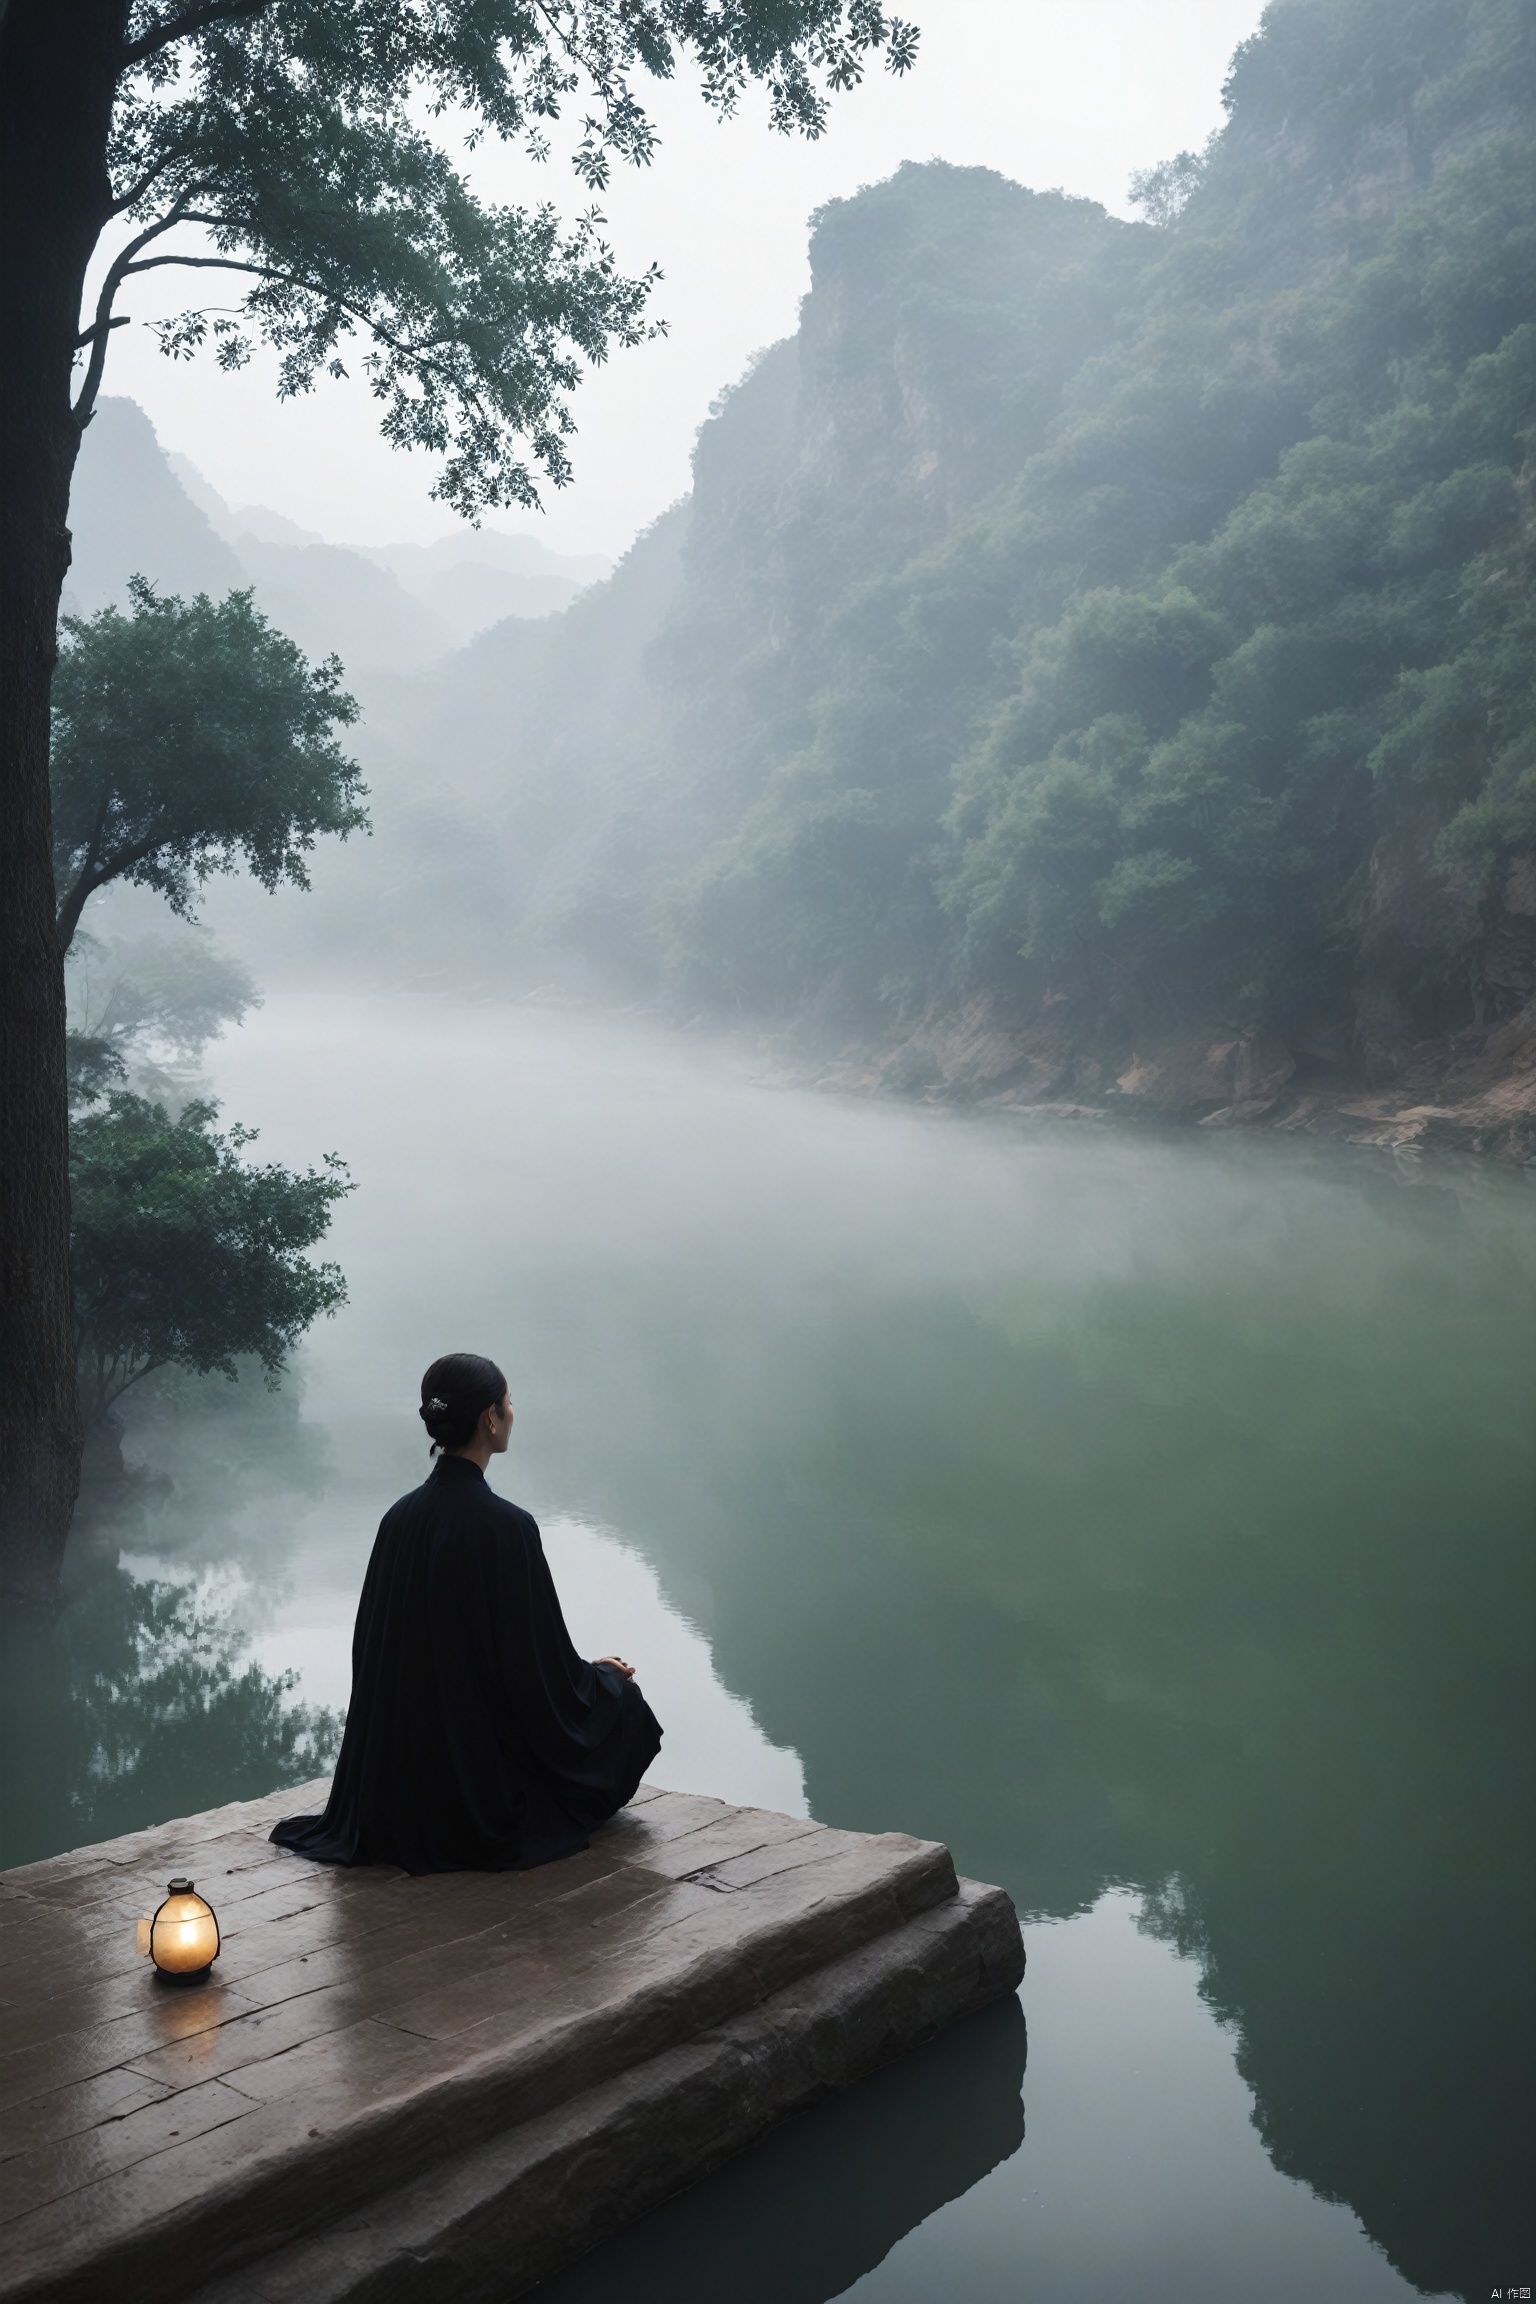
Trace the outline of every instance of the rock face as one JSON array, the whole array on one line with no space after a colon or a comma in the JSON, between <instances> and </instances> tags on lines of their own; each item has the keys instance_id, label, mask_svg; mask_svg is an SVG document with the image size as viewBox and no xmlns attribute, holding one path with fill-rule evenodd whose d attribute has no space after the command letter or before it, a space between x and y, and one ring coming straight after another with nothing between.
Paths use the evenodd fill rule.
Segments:
<instances>
[{"instance_id":1,"label":"rock face","mask_svg":"<svg viewBox=\"0 0 1536 2304\"><path fill-rule=\"evenodd\" d=\"M1257 1125L1291 1133L1314 1134L1399 1153L1431 1148L1471 1151L1515 1164L1536 1162L1536 998L1517 1011L1456 1032L1415 1040L1404 1023L1388 1066L1381 1063L1381 1017L1373 1011L1361 1024L1376 1061L1356 1062L1344 1035L1333 1030L1300 1031L1289 1041L1267 1032L1189 1034L1145 1042L1117 1061L1106 1061L1091 1026L1068 1011L1020 1024L978 999L951 1016L932 1015L895 1046L847 1048L831 1061L799 1064L799 1075L845 1091L913 1096L927 1102L983 1104L1053 1118L1101 1119L1138 1114L1215 1130ZM1505 907L1508 982L1525 963L1519 904L1528 901L1536 924L1536 873L1528 884L1512 871Z\"/></svg>"},{"instance_id":2,"label":"rock face","mask_svg":"<svg viewBox=\"0 0 1536 2304\"><path fill-rule=\"evenodd\" d=\"M1266 1035L1254 1034L1212 1041L1202 1039L1176 1043L1149 1061L1136 1054L1115 1083L1121 1094L1143 1098L1162 1111L1204 1113L1202 1125L1231 1124L1267 1113L1296 1071L1295 1060L1288 1048Z\"/></svg>"},{"instance_id":3,"label":"rock face","mask_svg":"<svg viewBox=\"0 0 1536 2304\"><path fill-rule=\"evenodd\" d=\"M529 1873L408 1877L385 1868L340 1872L270 1847L266 1835L277 1815L315 1804L322 1786L239 1805L0 1875L0 1963L33 1982L0 2011L0 2296L8 2304L194 2298L205 2304L339 2304L343 2298L511 2299L796 2111L1015 1988L1024 1967L1017 1917L1003 1891L957 1880L947 1849L898 1835L863 1836L697 1797L646 1792L579 1857ZM134 1949L134 1914L152 1909L170 1872L189 1870L219 1914L224 1948L209 1983L186 1991L160 1987Z\"/></svg>"}]
</instances>

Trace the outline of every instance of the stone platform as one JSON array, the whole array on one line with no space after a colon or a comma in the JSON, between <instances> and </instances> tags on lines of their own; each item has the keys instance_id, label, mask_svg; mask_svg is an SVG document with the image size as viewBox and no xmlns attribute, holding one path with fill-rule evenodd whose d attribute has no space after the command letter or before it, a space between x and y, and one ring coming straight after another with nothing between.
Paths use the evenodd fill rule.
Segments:
<instances>
[{"instance_id":1,"label":"stone platform","mask_svg":"<svg viewBox=\"0 0 1536 2304\"><path fill-rule=\"evenodd\" d=\"M957 1880L947 1849L900 1835L858 1835L691 1795L646 1791L582 1855L529 1873L411 1877L383 1867L342 1872L271 1847L270 1824L323 1802L322 1783L216 1811L0 1874L0 2299L5 2304L387 2304L506 2303L806 2105L861 2078L962 2015L1014 1990L1024 1967L1018 1920L1003 1891ZM162 1986L135 1948L135 1925L178 1871L191 1874L219 1915L224 1949L206 1985Z\"/></svg>"}]
</instances>

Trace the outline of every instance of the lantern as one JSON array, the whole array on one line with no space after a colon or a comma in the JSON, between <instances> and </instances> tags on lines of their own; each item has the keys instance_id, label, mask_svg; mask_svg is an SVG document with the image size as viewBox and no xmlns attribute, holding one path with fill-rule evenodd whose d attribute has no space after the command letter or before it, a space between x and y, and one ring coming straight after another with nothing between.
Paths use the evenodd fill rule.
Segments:
<instances>
[{"instance_id":1,"label":"lantern","mask_svg":"<svg viewBox=\"0 0 1536 2304\"><path fill-rule=\"evenodd\" d=\"M169 1880L166 1899L155 1913L149 1929L149 1954L161 1976L178 1981L196 1981L206 1976L221 1947L217 1919L208 1903L195 1892L193 1880L180 1877Z\"/></svg>"}]
</instances>

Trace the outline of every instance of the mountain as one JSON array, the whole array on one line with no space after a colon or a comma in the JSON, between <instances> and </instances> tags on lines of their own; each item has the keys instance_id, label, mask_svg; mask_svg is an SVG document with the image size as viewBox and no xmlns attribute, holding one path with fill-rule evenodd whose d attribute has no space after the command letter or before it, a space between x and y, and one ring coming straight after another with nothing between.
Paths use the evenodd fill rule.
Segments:
<instances>
[{"instance_id":1,"label":"mountain","mask_svg":"<svg viewBox=\"0 0 1536 2304\"><path fill-rule=\"evenodd\" d=\"M249 581L241 561L171 472L149 419L132 400L103 398L82 438L71 501L72 560L66 583L66 607L85 615L125 598L128 575L141 572L161 589L188 595L202 591L219 596Z\"/></svg>"},{"instance_id":2,"label":"mountain","mask_svg":"<svg viewBox=\"0 0 1536 2304\"><path fill-rule=\"evenodd\" d=\"M191 500L202 510L215 530L233 544L243 534L250 534L265 542L299 545L323 544L326 540L320 533L303 527L285 516L259 506L232 508L190 458L178 451L165 451L165 461Z\"/></svg>"},{"instance_id":3,"label":"mountain","mask_svg":"<svg viewBox=\"0 0 1536 2304\"><path fill-rule=\"evenodd\" d=\"M1095 1102L1110 1092L1222 1118L1294 1117L1309 1097L1355 1099L1357 1123L1412 1135L1400 1112L1454 1102L1493 1140L1524 1141L1536 1093L1536 653L1531 460L1536 421L1536 59L1525 0L1276 0L1234 60L1221 133L1142 182L1145 223L973 169L917 165L819 214L799 332L764 355L700 431L691 499L567 614L482 755L516 827L507 893L525 949L891 1059L891 1084ZM635 637L613 653L610 615Z\"/></svg>"},{"instance_id":4,"label":"mountain","mask_svg":"<svg viewBox=\"0 0 1536 2304\"><path fill-rule=\"evenodd\" d=\"M433 544L358 550L332 544L315 532L261 506L230 507L188 457L163 450L148 416L130 399L104 398L83 440L72 503L73 553L68 604L84 614L125 596L128 574L142 572L163 591L220 593L251 584L266 615L314 658L338 653L351 676L421 672L505 617L535 619L557 613L611 566L606 560L556 555L533 536L471 528Z\"/></svg>"},{"instance_id":5,"label":"mountain","mask_svg":"<svg viewBox=\"0 0 1536 2304\"><path fill-rule=\"evenodd\" d=\"M68 602L85 614L124 598L129 574L142 573L164 592L221 594L251 586L264 613L313 657L339 654L349 674L423 668L452 647L449 627L383 569L361 555L319 542L270 541L233 526L217 496L184 460L174 470L147 415L131 399L103 397L82 442L71 503L73 557L67 585Z\"/></svg>"},{"instance_id":6,"label":"mountain","mask_svg":"<svg viewBox=\"0 0 1536 2304\"><path fill-rule=\"evenodd\" d=\"M403 590L431 611L439 653L451 646L461 646L506 616L537 618L562 610L583 588L609 574L612 563L598 556L572 557L554 553L531 534L467 527L433 543L357 548L352 554L387 572ZM259 505L229 506L189 459L173 452L167 459L189 495L206 512L213 527L240 552L250 541L274 548L326 548L325 538L284 516Z\"/></svg>"},{"instance_id":7,"label":"mountain","mask_svg":"<svg viewBox=\"0 0 1536 2304\"><path fill-rule=\"evenodd\" d=\"M582 589L610 574L612 563L598 556L572 557L554 553L529 534L472 528L429 545L405 544L370 550L368 555L446 621L460 646L507 617L538 618L564 610Z\"/></svg>"},{"instance_id":8,"label":"mountain","mask_svg":"<svg viewBox=\"0 0 1536 2304\"><path fill-rule=\"evenodd\" d=\"M355 643L380 706L360 735L375 796L375 842L336 867L327 919L393 967L439 966L448 906L457 965L486 980L567 978L760 1021L862 1083L913 1092L1335 1126L1390 1144L1448 1131L1511 1152L1536 1140L1536 496L1536 61L1527 0L1275 0L1233 61L1221 133L1141 181L1142 223L978 169L911 165L814 219L810 290L794 337L765 351L700 430L691 494L559 613L505 620L429 666L362 609ZM345 590L327 550L272 529L242 548L297 628L317 633ZM359 564L425 619L443 548L400 548ZM496 580L580 579L512 538L475 545Z\"/></svg>"},{"instance_id":9,"label":"mountain","mask_svg":"<svg viewBox=\"0 0 1536 2304\"><path fill-rule=\"evenodd\" d=\"M325 543L297 544L264 541L248 531L239 535L234 546L266 614L313 658L336 653L351 674L423 669L450 651L454 638L447 623L363 554Z\"/></svg>"}]
</instances>

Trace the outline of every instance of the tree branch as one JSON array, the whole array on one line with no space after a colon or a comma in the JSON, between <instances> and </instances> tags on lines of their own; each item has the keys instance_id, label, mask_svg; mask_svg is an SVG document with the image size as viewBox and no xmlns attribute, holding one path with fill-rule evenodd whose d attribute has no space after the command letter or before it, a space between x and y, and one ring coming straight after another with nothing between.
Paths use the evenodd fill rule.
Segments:
<instances>
[{"instance_id":1,"label":"tree branch","mask_svg":"<svg viewBox=\"0 0 1536 2304\"><path fill-rule=\"evenodd\" d=\"M606 81L591 58L582 51L580 44L569 35L556 9L545 0L534 0L534 13L544 19L552 45L556 45L580 68L586 71L596 87L606 95Z\"/></svg>"},{"instance_id":2,"label":"tree branch","mask_svg":"<svg viewBox=\"0 0 1536 2304\"><path fill-rule=\"evenodd\" d=\"M99 878L93 878L82 872L59 907L56 924L59 949L61 956L68 951L85 905L89 898L104 881Z\"/></svg>"},{"instance_id":3,"label":"tree branch","mask_svg":"<svg viewBox=\"0 0 1536 2304\"><path fill-rule=\"evenodd\" d=\"M123 69L127 70L181 40L219 23L251 18L267 12L274 0L204 0L204 4L192 7L179 16L163 21L137 41L126 45L122 53Z\"/></svg>"},{"instance_id":4,"label":"tree branch","mask_svg":"<svg viewBox=\"0 0 1536 2304\"><path fill-rule=\"evenodd\" d=\"M104 325L109 331L130 323L127 315L118 315L104 323L100 321L76 337L74 349L80 350L95 342Z\"/></svg>"},{"instance_id":5,"label":"tree branch","mask_svg":"<svg viewBox=\"0 0 1536 2304\"><path fill-rule=\"evenodd\" d=\"M168 167L187 156L187 147L178 145L167 150L136 181L127 191L113 201L108 213L113 216L124 213L139 202Z\"/></svg>"},{"instance_id":6,"label":"tree branch","mask_svg":"<svg viewBox=\"0 0 1536 2304\"><path fill-rule=\"evenodd\" d=\"M103 880L96 877L111 803L111 788L108 782L102 787L96 820L84 861L73 885L57 911L56 928L61 956L67 952L87 900Z\"/></svg>"},{"instance_id":7,"label":"tree branch","mask_svg":"<svg viewBox=\"0 0 1536 2304\"><path fill-rule=\"evenodd\" d=\"M263 278L290 281L295 285L310 286L275 268L232 257L208 257L174 254L137 261L126 267L124 276L169 266L228 269L249 273ZM183 218L178 221L206 221L199 218Z\"/></svg>"},{"instance_id":8,"label":"tree branch","mask_svg":"<svg viewBox=\"0 0 1536 2304\"><path fill-rule=\"evenodd\" d=\"M130 1388L148 1374L170 1363L170 1355L163 1355L159 1358L146 1358L137 1368L133 1367L131 1353L125 1362L114 1358L114 1370L125 1365L133 1371L109 1388L104 1380L102 1387L102 1412L103 1417Z\"/></svg>"},{"instance_id":9,"label":"tree branch","mask_svg":"<svg viewBox=\"0 0 1536 2304\"><path fill-rule=\"evenodd\" d=\"M163 832L133 848L115 852L103 860L96 857L94 846L68 894L59 907L55 925L61 954L68 950L85 905L91 895L114 879L119 878L169 844L173 835Z\"/></svg>"},{"instance_id":10,"label":"tree branch","mask_svg":"<svg viewBox=\"0 0 1536 2304\"><path fill-rule=\"evenodd\" d=\"M111 307L124 278L136 267L133 261L138 251L185 219L187 204L196 195L190 192L177 201L165 216L153 223L125 246L108 270L98 297L94 327L80 335L79 344L92 343L91 358L72 412L81 430L90 421L103 373L111 326Z\"/></svg>"},{"instance_id":11,"label":"tree branch","mask_svg":"<svg viewBox=\"0 0 1536 2304\"><path fill-rule=\"evenodd\" d=\"M283 284L321 298L364 328L390 350L444 375L441 362L431 359L431 345L452 341L451 336L438 336L424 346L399 337L363 307L352 303L322 283L274 267L232 257L165 255L133 263L125 269L133 274L164 267L229 269ZM188 215L178 220L220 225L221 219ZM464 395L474 407L481 405L477 397L466 390ZM445 380L457 385L456 380L445 376Z\"/></svg>"}]
</instances>

